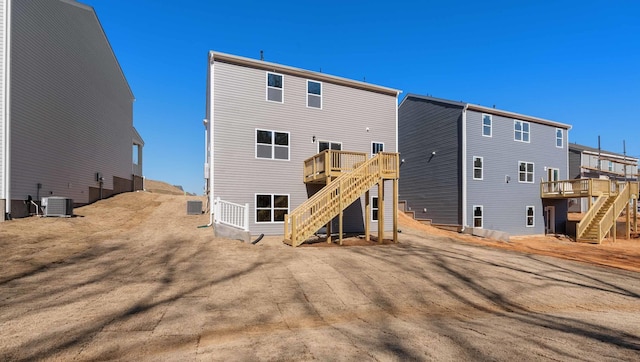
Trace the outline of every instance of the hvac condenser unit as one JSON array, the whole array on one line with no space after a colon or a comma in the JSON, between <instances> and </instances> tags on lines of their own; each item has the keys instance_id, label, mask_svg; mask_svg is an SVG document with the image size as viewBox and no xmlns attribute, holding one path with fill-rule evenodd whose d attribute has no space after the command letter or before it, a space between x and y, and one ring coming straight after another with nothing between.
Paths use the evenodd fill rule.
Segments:
<instances>
[{"instance_id":1,"label":"hvac condenser unit","mask_svg":"<svg viewBox=\"0 0 640 362\"><path fill-rule=\"evenodd\" d=\"M41 202L43 210L43 215L49 217L71 217L73 214L73 203L72 199L64 197L54 196L48 197L43 197Z\"/></svg>"}]
</instances>

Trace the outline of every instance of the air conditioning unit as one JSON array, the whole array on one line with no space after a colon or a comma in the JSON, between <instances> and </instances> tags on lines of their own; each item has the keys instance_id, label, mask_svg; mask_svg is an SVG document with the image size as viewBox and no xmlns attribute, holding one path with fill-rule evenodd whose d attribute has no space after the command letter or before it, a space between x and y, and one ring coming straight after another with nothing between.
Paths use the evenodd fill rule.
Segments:
<instances>
[{"instance_id":1,"label":"air conditioning unit","mask_svg":"<svg viewBox=\"0 0 640 362\"><path fill-rule=\"evenodd\" d=\"M43 210L43 215L49 217L71 217L73 214L73 200L69 198L56 196L51 196L49 197L43 197L41 203Z\"/></svg>"},{"instance_id":2,"label":"air conditioning unit","mask_svg":"<svg viewBox=\"0 0 640 362\"><path fill-rule=\"evenodd\" d=\"M191 200L187 200L187 214L190 215L201 215L202 213L202 201Z\"/></svg>"}]
</instances>

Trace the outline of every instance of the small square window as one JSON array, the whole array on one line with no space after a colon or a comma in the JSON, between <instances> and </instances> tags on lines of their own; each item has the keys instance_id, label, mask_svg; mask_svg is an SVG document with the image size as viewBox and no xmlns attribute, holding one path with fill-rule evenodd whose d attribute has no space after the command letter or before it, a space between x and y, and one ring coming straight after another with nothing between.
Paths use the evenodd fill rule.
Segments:
<instances>
[{"instance_id":1,"label":"small square window","mask_svg":"<svg viewBox=\"0 0 640 362\"><path fill-rule=\"evenodd\" d=\"M289 195L265 194L256 194L256 222L260 223L273 222L284 222L284 215L289 213Z\"/></svg>"},{"instance_id":2,"label":"small square window","mask_svg":"<svg viewBox=\"0 0 640 362\"><path fill-rule=\"evenodd\" d=\"M371 208L371 216L373 221L377 221L378 219L378 214L379 210L378 203L378 197L372 197Z\"/></svg>"},{"instance_id":3,"label":"small square window","mask_svg":"<svg viewBox=\"0 0 640 362\"><path fill-rule=\"evenodd\" d=\"M275 102L283 103L283 76L279 74L267 72L267 100Z\"/></svg>"},{"instance_id":4,"label":"small square window","mask_svg":"<svg viewBox=\"0 0 640 362\"><path fill-rule=\"evenodd\" d=\"M308 80L307 83L307 107L312 108L317 108L322 109L322 83L314 81Z\"/></svg>"},{"instance_id":5,"label":"small square window","mask_svg":"<svg viewBox=\"0 0 640 362\"><path fill-rule=\"evenodd\" d=\"M281 132L266 130L258 130L256 132L256 158L261 158L283 160L289 160L289 132Z\"/></svg>"},{"instance_id":6,"label":"small square window","mask_svg":"<svg viewBox=\"0 0 640 362\"><path fill-rule=\"evenodd\" d=\"M529 162L521 162L523 161L519 162L519 182L524 183L533 183L534 177L534 164Z\"/></svg>"}]
</instances>

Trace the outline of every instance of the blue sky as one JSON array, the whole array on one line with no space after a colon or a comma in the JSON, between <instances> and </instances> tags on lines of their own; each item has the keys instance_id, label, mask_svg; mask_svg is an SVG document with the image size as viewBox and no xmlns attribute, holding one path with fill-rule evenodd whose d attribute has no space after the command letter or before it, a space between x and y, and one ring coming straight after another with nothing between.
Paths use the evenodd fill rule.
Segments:
<instances>
[{"instance_id":1,"label":"blue sky","mask_svg":"<svg viewBox=\"0 0 640 362\"><path fill-rule=\"evenodd\" d=\"M570 141L596 147L600 135L603 149L622 153L624 139L628 155L640 157L640 116L640 2L633 0L607 1L339 1L202 1L178 2L142 0L80 0L94 8L135 95L134 124L145 140L144 171L146 177L183 186L189 192L202 193L203 185L205 92L208 50L213 50L254 58L264 49L265 60L399 89L405 94L414 93L483 105L571 124Z\"/></svg>"}]
</instances>

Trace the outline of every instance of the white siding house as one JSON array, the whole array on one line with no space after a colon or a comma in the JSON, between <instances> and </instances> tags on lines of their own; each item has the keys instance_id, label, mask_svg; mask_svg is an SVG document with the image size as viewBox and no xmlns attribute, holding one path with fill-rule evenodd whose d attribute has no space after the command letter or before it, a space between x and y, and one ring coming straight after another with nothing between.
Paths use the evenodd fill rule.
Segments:
<instances>
[{"instance_id":1,"label":"white siding house","mask_svg":"<svg viewBox=\"0 0 640 362\"><path fill-rule=\"evenodd\" d=\"M303 174L304 160L326 149L366 153L368 157L380 151L397 152L397 90L273 63L210 51L207 88L206 131L206 163L205 167L206 189L212 206L216 197L241 205L249 204L249 228L252 234L283 235L283 214L289 214L323 186L305 184ZM345 211L344 232L359 232L363 231L365 202L362 196L360 201L355 202ZM386 229L390 231L393 207L384 208ZM370 194L372 208L378 204L375 187Z\"/></svg>"},{"instance_id":2,"label":"white siding house","mask_svg":"<svg viewBox=\"0 0 640 362\"><path fill-rule=\"evenodd\" d=\"M0 0L0 76L2 80L0 90L0 198L6 216L17 217L28 215L31 210L23 202L31 196L35 201L50 195L69 197L77 204L85 204L113 194L141 188L143 140L133 126L133 95L94 10L89 6L70 0Z\"/></svg>"}]
</instances>

